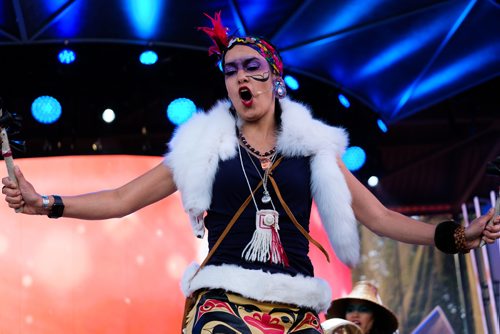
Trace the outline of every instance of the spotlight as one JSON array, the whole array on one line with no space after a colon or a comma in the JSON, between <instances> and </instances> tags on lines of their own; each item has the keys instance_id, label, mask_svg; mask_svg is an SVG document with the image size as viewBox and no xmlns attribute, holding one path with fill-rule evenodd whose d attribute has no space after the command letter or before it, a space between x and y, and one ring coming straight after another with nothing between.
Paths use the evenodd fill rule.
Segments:
<instances>
[{"instance_id":1,"label":"spotlight","mask_svg":"<svg viewBox=\"0 0 500 334\"><path fill-rule=\"evenodd\" d=\"M384 133L386 133L388 130L388 128L384 121L382 119L378 119L377 122L377 124L380 130Z\"/></svg>"},{"instance_id":2,"label":"spotlight","mask_svg":"<svg viewBox=\"0 0 500 334\"><path fill-rule=\"evenodd\" d=\"M339 94L338 97L339 102L346 108L349 108L350 107L350 103L348 99L343 94Z\"/></svg>"},{"instance_id":3,"label":"spotlight","mask_svg":"<svg viewBox=\"0 0 500 334\"><path fill-rule=\"evenodd\" d=\"M58 57L60 63L65 64L69 64L74 62L76 58L76 56L75 52L69 49L64 49L59 52Z\"/></svg>"},{"instance_id":4,"label":"spotlight","mask_svg":"<svg viewBox=\"0 0 500 334\"><path fill-rule=\"evenodd\" d=\"M140 62L145 65L152 65L156 63L158 59L158 55L154 51L150 50L147 50L142 53L139 58Z\"/></svg>"},{"instance_id":5,"label":"spotlight","mask_svg":"<svg viewBox=\"0 0 500 334\"><path fill-rule=\"evenodd\" d=\"M45 124L50 124L56 122L59 118L61 116L62 110L60 103L54 98L50 96L40 96L34 100L31 107L31 111L34 118L39 122Z\"/></svg>"},{"instance_id":6,"label":"spotlight","mask_svg":"<svg viewBox=\"0 0 500 334\"><path fill-rule=\"evenodd\" d=\"M288 75L287 74L284 78L284 81L288 87L292 90L296 90L299 88L299 84L297 80L292 76Z\"/></svg>"},{"instance_id":7,"label":"spotlight","mask_svg":"<svg viewBox=\"0 0 500 334\"><path fill-rule=\"evenodd\" d=\"M167 111L167 117L173 124L178 125L182 124L188 120L196 111L196 106L190 99L184 98L177 98L171 102L168 106Z\"/></svg>"},{"instance_id":8,"label":"spotlight","mask_svg":"<svg viewBox=\"0 0 500 334\"><path fill-rule=\"evenodd\" d=\"M367 182L369 186L374 187L378 186L379 180L377 176L371 176L368 180Z\"/></svg>"},{"instance_id":9,"label":"spotlight","mask_svg":"<svg viewBox=\"0 0 500 334\"><path fill-rule=\"evenodd\" d=\"M352 146L352 147L347 148L342 158L343 161L347 168L351 171L355 171L360 169L364 164L366 160L366 154L364 150L360 147L356 146Z\"/></svg>"},{"instance_id":10,"label":"spotlight","mask_svg":"<svg viewBox=\"0 0 500 334\"><path fill-rule=\"evenodd\" d=\"M115 112L111 109L107 108L109 109L104 110L104 111L102 114L102 119L107 123L112 123L115 119Z\"/></svg>"}]
</instances>

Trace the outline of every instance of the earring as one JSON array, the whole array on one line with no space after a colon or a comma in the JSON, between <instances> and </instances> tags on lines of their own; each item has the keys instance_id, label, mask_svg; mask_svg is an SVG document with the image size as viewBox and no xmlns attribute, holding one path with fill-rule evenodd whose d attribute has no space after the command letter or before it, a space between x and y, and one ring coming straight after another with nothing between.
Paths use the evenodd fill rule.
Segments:
<instances>
[{"instance_id":1,"label":"earring","mask_svg":"<svg viewBox=\"0 0 500 334\"><path fill-rule=\"evenodd\" d=\"M282 99L286 97L287 93L286 87L282 79L281 78L274 80L274 92L276 96L280 99Z\"/></svg>"}]
</instances>

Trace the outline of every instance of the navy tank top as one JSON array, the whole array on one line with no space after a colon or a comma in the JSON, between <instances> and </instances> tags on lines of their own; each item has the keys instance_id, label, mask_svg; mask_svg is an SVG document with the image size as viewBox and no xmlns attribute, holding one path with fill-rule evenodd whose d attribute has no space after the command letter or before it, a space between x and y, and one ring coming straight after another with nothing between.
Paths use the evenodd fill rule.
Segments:
<instances>
[{"instance_id":1,"label":"navy tank top","mask_svg":"<svg viewBox=\"0 0 500 334\"><path fill-rule=\"evenodd\" d=\"M242 252L251 239L255 229L255 221L256 209L252 200L243 212L208 263L212 265L233 264L248 269L260 269L266 272L275 273L284 273L292 275L301 274L307 276L314 276L313 267L308 255L309 247L309 242L293 224L284 210L270 182L268 182L268 189L275 207L279 214L279 233L282 244L288 258L288 267L279 264L256 262L249 262L242 257ZM205 225L208 231L208 242L211 249L235 213L251 192L243 174L239 154L233 158L219 163L212 189L212 202L205 218ZM273 176L286 203L293 213L295 217L305 230L309 232L309 223L312 201L310 186L310 157L284 158L273 172ZM262 178L257 171L263 175L259 160L247 152L244 147L240 147L244 167L253 191ZM261 186L255 197L259 209L272 209L271 204L263 204L261 200L264 191Z\"/></svg>"}]
</instances>

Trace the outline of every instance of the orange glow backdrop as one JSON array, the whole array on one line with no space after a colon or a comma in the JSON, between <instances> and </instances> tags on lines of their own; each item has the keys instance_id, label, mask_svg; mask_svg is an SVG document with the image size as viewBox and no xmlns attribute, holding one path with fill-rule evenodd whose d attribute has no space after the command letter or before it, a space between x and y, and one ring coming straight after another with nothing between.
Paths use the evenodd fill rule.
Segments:
<instances>
[{"instance_id":1,"label":"orange glow backdrop","mask_svg":"<svg viewBox=\"0 0 500 334\"><path fill-rule=\"evenodd\" d=\"M0 203L0 333L48 333L52 334L73 333L179 333L184 301L179 285L184 268L193 261L201 262L206 254L207 241L194 238L187 217L183 210L179 194L175 193L168 198L121 219L101 221L87 221L63 218L55 220L42 216L30 216L14 213L4 202ZM19 159L15 161L40 194L53 194L70 195L117 187L162 162L162 157L120 156L75 156L62 157ZM333 256L329 265L321 252L312 245L310 255L315 266L316 275L328 279L335 298L351 291L351 271L334 256L321 226L317 212L313 210L311 233ZM0 175L6 175L5 168L0 168Z\"/></svg>"}]
</instances>

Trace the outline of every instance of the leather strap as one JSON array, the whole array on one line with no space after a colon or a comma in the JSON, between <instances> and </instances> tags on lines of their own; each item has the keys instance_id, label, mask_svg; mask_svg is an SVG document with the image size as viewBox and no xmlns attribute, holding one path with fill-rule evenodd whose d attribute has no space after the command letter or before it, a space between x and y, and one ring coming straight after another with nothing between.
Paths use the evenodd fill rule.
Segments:
<instances>
[{"instance_id":1,"label":"leather strap","mask_svg":"<svg viewBox=\"0 0 500 334\"><path fill-rule=\"evenodd\" d=\"M308 241L312 243L323 252L328 262L330 262L330 259L328 254L322 245L310 236L310 235L298 222L284 200L280 192L276 182L270 173L269 178L280 202L287 214L292 221L296 228L306 237Z\"/></svg>"},{"instance_id":2,"label":"leather strap","mask_svg":"<svg viewBox=\"0 0 500 334\"><path fill-rule=\"evenodd\" d=\"M208 262L219 246L228 233L235 223L241 214L245 209L252 199L252 197L262 185L262 180L261 180L250 195L246 199L232 218L210 251L191 279L192 280L198 273ZM276 168L283 159L283 156L282 156L276 160L270 168L270 172L271 171Z\"/></svg>"},{"instance_id":3,"label":"leather strap","mask_svg":"<svg viewBox=\"0 0 500 334\"><path fill-rule=\"evenodd\" d=\"M230 230L236 221L252 199L252 197L256 192L262 185L262 180L261 180L250 195L246 199L232 218L206 257L193 276L191 277L190 282L208 262ZM195 301L195 296L191 295L191 296L186 298L185 302L182 326L183 330L186 326L187 316ZM270 171L277 167L283 159L283 155L280 158L276 160L270 168Z\"/></svg>"}]
</instances>

